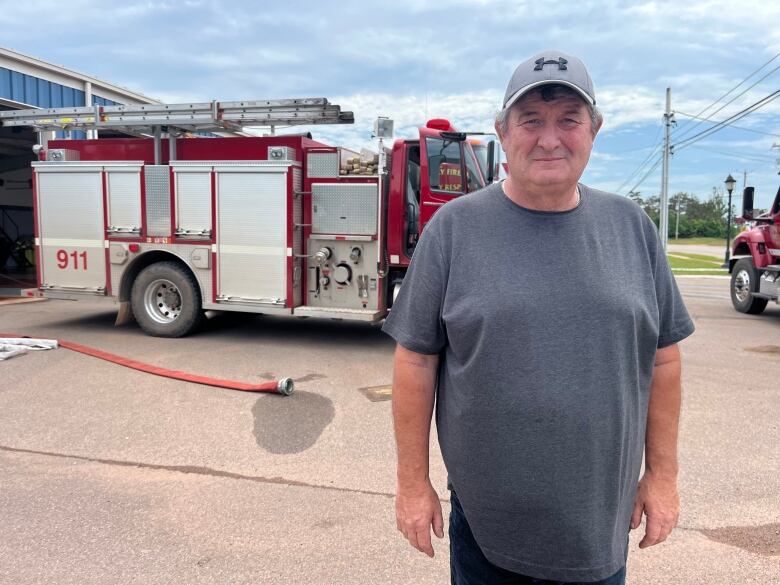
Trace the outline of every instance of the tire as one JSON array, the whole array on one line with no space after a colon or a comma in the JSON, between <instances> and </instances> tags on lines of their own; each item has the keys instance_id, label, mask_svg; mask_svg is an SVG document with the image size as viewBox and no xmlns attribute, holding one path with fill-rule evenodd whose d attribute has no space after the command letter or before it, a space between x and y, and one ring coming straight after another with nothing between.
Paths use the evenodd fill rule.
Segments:
<instances>
[{"instance_id":1,"label":"tire","mask_svg":"<svg viewBox=\"0 0 780 585\"><path fill-rule=\"evenodd\" d=\"M131 307L136 320L144 332L152 336L176 338L188 335L200 325L203 319L202 302L198 284L190 272L176 262L159 262L150 265L142 270L134 281L131 292Z\"/></svg>"},{"instance_id":2,"label":"tire","mask_svg":"<svg viewBox=\"0 0 780 585\"><path fill-rule=\"evenodd\" d=\"M750 293L758 291L759 285L759 272L754 268L750 259L743 258L737 261L732 269L730 291L732 303L735 309L740 312L750 314L760 314L765 308L767 304L768 300L754 297Z\"/></svg>"}]
</instances>

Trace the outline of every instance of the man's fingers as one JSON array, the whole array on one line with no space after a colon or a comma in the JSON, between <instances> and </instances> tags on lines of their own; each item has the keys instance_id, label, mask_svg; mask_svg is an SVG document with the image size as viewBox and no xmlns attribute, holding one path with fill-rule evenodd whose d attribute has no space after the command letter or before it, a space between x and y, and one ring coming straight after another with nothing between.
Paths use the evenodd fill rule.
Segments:
<instances>
[{"instance_id":1,"label":"man's fingers","mask_svg":"<svg viewBox=\"0 0 780 585\"><path fill-rule=\"evenodd\" d=\"M424 530L420 530L416 532L415 539L417 545L412 544L416 548L430 557L434 557L434 551L431 542L430 530L427 526Z\"/></svg>"},{"instance_id":2,"label":"man's fingers","mask_svg":"<svg viewBox=\"0 0 780 585\"><path fill-rule=\"evenodd\" d=\"M434 557L434 550L432 544L431 527L439 537L443 539L443 525L441 504L435 491L429 484L427 492L412 492L411 495L400 492L396 499L396 515L397 525L399 529L414 548L426 554L430 557Z\"/></svg>"},{"instance_id":3,"label":"man's fingers","mask_svg":"<svg viewBox=\"0 0 780 585\"><path fill-rule=\"evenodd\" d=\"M669 517L667 518L652 519L648 516L648 528L644 537L639 546L643 548L655 545L665 541L670 535L676 525L676 518Z\"/></svg>"},{"instance_id":4,"label":"man's fingers","mask_svg":"<svg viewBox=\"0 0 780 585\"><path fill-rule=\"evenodd\" d=\"M642 514L643 510L643 506L638 499L634 505L633 513L631 518L630 527L632 530L637 528L641 523Z\"/></svg>"},{"instance_id":5,"label":"man's fingers","mask_svg":"<svg viewBox=\"0 0 780 585\"><path fill-rule=\"evenodd\" d=\"M418 541L416 532L413 529L408 531L404 532L404 535L407 539L413 548L418 549L416 550L421 550Z\"/></svg>"},{"instance_id":6,"label":"man's fingers","mask_svg":"<svg viewBox=\"0 0 780 585\"><path fill-rule=\"evenodd\" d=\"M432 523L434 534L440 539L444 537L443 526L443 518L441 506L439 502L438 505L434 510L433 523Z\"/></svg>"},{"instance_id":7,"label":"man's fingers","mask_svg":"<svg viewBox=\"0 0 780 585\"><path fill-rule=\"evenodd\" d=\"M418 530L411 528L403 532L412 547L426 554L430 557L435 556L431 542L430 533L430 529Z\"/></svg>"},{"instance_id":8,"label":"man's fingers","mask_svg":"<svg viewBox=\"0 0 780 585\"><path fill-rule=\"evenodd\" d=\"M649 515L647 518L645 535L639 544L639 548L645 548L661 542L661 537L663 530L661 522Z\"/></svg>"}]
</instances>

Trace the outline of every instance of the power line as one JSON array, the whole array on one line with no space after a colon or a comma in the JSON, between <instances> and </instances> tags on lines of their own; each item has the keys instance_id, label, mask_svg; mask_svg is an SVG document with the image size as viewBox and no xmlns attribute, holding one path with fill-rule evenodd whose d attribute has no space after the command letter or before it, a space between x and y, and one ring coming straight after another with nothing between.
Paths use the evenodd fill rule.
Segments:
<instances>
[{"instance_id":1,"label":"power line","mask_svg":"<svg viewBox=\"0 0 780 585\"><path fill-rule=\"evenodd\" d=\"M652 158L655 155L659 152L663 142L657 142L652 150L624 181L617 190L619 194L625 185L629 183L633 178L641 172ZM655 142L660 134L661 127L659 127L653 142Z\"/></svg>"},{"instance_id":2,"label":"power line","mask_svg":"<svg viewBox=\"0 0 780 585\"><path fill-rule=\"evenodd\" d=\"M780 134L765 132L732 124L729 126L736 129L754 133L764 135L780 138ZM675 111L675 113L683 116L693 118L698 120L711 122L713 124L717 123L716 122L690 114L683 112L679 111Z\"/></svg>"},{"instance_id":3,"label":"power line","mask_svg":"<svg viewBox=\"0 0 780 585\"><path fill-rule=\"evenodd\" d=\"M638 187L649 177L652 172L656 170L663 160L663 157L659 157L655 163L635 185L628 192L635 192Z\"/></svg>"},{"instance_id":4,"label":"power line","mask_svg":"<svg viewBox=\"0 0 780 585\"><path fill-rule=\"evenodd\" d=\"M715 153L736 158L740 158L754 162L769 163L774 163L775 159L767 156L766 158L754 155L747 155L739 153L729 152L696 145L690 146L696 149Z\"/></svg>"},{"instance_id":5,"label":"power line","mask_svg":"<svg viewBox=\"0 0 780 585\"><path fill-rule=\"evenodd\" d=\"M623 187L631 182L634 178L643 171L652 159L652 157L657 156L661 152L662 144L663 143L659 143L645 158L624 181L617 190L618 193L623 191Z\"/></svg>"},{"instance_id":6,"label":"power line","mask_svg":"<svg viewBox=\"0 0 780 585\"><path fill-rule=\"evenodd\" d=\"M698 117L715 105L743 84L754 75L780 56L780 51L758 68L752 72L740 82L698 113L693 117ZM737 99L753 87L765 79L780 68L780 66L778 66L745 90L715 111L702 120L709 120L712 116ZM681 130L680 138L688 133L701 122L678 129L678 134Z\"/></svg>"},{"instance_id":7,"label":"power line","mask_svg":"<svg viewBox=\"0 0 780 585\"><path fill-rule=\"evenodd\" d=\"M678 135L678 138L681 138L691 130L702 123L704 121L709 121L716 114L732 103L747 92L780 68L780 64L757 81L717 109L709 114L704 120L698 121L692 126L688 127L684 133Z\"/></svg>"},{"instance_id":8,"label":"power line","mask_svg":"<svg viewBox=\"0 0 780 585\"><path fill-rule=\"evenodd\" d=\"M764 106L780 96L780 88L744 109L721 121L713 126L677 143L672 146L673 149L679 150L712 134L719 131L728 126L733 122L743 118Z\"/></svg>"}]
</instances>

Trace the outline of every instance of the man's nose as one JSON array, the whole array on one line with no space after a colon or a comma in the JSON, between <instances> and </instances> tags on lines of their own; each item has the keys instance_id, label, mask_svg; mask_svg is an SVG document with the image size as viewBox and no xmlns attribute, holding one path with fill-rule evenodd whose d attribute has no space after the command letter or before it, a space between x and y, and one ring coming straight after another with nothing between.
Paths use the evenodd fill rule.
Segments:
<instances>
[{"instance_id":1,"label":"man's nose","mask_svg":"<svg viewBox=\"0 0 780 585\"><path fill-rule=\"evenodd\" d=\"M558 129L555 124L544 124L540 132L538 140L538 145L546 151L552 151L560 145L560 138L558 133Z\"/></svg>"}]
</instances>

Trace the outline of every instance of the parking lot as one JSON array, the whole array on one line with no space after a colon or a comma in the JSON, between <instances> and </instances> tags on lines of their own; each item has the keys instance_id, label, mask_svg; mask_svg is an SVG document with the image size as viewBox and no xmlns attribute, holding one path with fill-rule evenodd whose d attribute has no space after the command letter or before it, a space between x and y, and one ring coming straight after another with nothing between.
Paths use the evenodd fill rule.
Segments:
<instances>
[{"instance_id":1,"label":"parking lot","mask_svg":"<svg viewBox=\"0 0 780 585\"><path fill-rule=\"evenodd\" d=\"M199 334L176 340L147 337L134 325L114 328L114 306L95 302L44 301L0 306L0 332L70 340L158 366L221 378L257 382L288 376L295 379L296 391L291 397L238 392L152 376L63 349L32 353L0 363L0 583L259 583L420 584L449 582L447 541L438 542L433 561L411 549L396 532L393 508L394 452L389 403L393 344L376 326L330 321L230 314L214 317ZM670 540L650 549L638 550L639 533L632 534L627 581L632 584L705 584L780 583L780 307L771 304L761 317L734 312L725 278L681 277L678 281L698 331L682 344L684 395L680 441L682 517ZM443 500L447 500L445 471L434 443L432 476Z\"/></svg>"}]
</instances>

